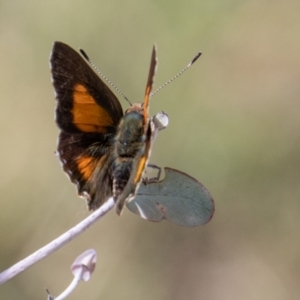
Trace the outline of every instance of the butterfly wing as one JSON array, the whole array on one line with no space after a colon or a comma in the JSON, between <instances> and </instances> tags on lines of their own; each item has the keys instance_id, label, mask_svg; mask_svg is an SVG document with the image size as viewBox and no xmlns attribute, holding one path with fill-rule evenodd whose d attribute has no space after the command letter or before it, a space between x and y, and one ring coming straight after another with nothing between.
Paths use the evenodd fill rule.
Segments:
<instances>
[{"instance_id":1,"label":"butterfly wing","mask_svg":"<svg viewBox=\"0 0 300 300\"><path fill-rule=\"evenodd\" d=\"M156 48L154 45L152 52L150 66L146 88L143 105L143 115L145 127L144 128L145 144L144 151L140 152L135 158L132 166L130 176L126 185L122 193L116 200L116 206L117 214L121 214L123 209L126 202L134 198L137 189L142 179L142 175L146 166L150 153L153 137L153 127L149 118L149 102L153 85L155 72L157 63L156 52Z\"/></svg>"},{"instance_id":2,"label":"butterfly wing","mask_svg":"<svg viewBox=\"0 0 300 300\"><path fill-rule=\"evenodd\" d=\"M56 121L61 131L59 136L57 152L64 170L69 176L71 181L76 184L79 194L87 199L89 208L94 209L100 206L111 196L112 190L112 185L109 172L112 162L111 149L117 126L123 115L121 106L117 98L99 77L92 70L78 53L68 46L60 42L55 42L50 60L53 84L56 94L57 105L56 110ZM100 182L101 186L96 187Z\"/></svg>"},{"instance_id":3,"label":"butterfly wing","mask_svg":"<svg viewBox=\"0 0 300 300\"><path fill-rule=\"evenodd\" d=\"M57 106L56 111L56 120L60 129L69 133L98 132L103 134L110 133L115 133L116 127L123 115L122 107L116 97L106 85L94 72L87 64L79 54L66 44L59 42L55 42L53 48L50 60L53 83L56 93Z\"/></svg>"},{"instance_id":4,"label":"butterfly wing","mask_svg":"<svg viewBox=\"0 0 300 300\"><path fill-rule=\"evenodd\" d=\"M140 158L137 164L137 169L136 174L134 178L134 183L137 184L141 181L142 175L149 157L150 156L152 131L150 119L149 121L149 104L151 93L153 87L155 74L157 65L156 48L154 45L153 47L150 66L147 83L146 88L143 105L143 111L144 121L146 125L144 130L146 137L146 144L145 151L144 155Z\"/></svg>"},{"instance_id":5,"label":"butterfly wing","mask_svg":"<svg viewBox=\"0 0 300 300\"><path fill-rule=\"evenodd\" d=\"M112 139L111 135L106 135L102 136L98 134L91 133L77 134L69 134L62 131L59 136L59 140L57 154L64 170L74 184L76 184L79 196L83 197L86 201L90 210L94 210L98 208L112 196L112 182L111 171L113 160L113 156L111 155Z\"/></svg>"}]
</instances>

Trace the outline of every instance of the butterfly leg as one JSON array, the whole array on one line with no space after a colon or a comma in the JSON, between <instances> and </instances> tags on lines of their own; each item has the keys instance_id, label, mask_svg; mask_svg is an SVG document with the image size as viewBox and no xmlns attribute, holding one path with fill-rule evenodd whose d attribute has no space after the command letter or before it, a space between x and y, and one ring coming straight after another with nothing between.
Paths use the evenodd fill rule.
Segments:
<instances>
[{"instance_id":1,"label":"butterfly leg","mask_svg":"<svg viewBox=\"0 0 300 300\"><path fill-rule=\"evenodd\" d=\"M159 167L153 164L147 164L147 166L148 168L157 169L158 171L157 175L155 177L147 178L149 177L144 177L142 180L142 181L144 184L153 183L157 183L159 181L161 173L161 167Z\"/></svg>"}]
</instances>

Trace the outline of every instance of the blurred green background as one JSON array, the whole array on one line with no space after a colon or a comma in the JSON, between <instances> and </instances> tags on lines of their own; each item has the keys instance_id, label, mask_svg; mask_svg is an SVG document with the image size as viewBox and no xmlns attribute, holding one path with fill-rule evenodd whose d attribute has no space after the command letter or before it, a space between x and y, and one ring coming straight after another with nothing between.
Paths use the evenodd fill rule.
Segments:
<instances>
[{"instance_id":1,"label":"blurred green background","mask_svg":"<svg viewBox=\"0 0 300 300\"><path fill-rule=\"evenodd\" d=\"M169 166L187 173L201 181L215 198L216 212L211 222L203 227L182 228L167 222L157 224L145 221L127 211L119 219L113 210L105 218L69 244L0 287L0 299L46 299L45 286L56 296L68 285L72 278L69 268L75 257L88 248L94 248L98 254L98 263L94 275L88 283L80 285L70 299L161 299L168 300L297 299L300 293L299 283L300 273L300 179L299 99L300 89L300 4L299 0L231 1L214 0L210 1L19 1L0 1L0 40L1 62L0 73L1 107L0 111L1 155L0 189L1 193L0 228L0 269L4 270L60 235L88 215L84 201L77 197L74 186L68 181L54 155L58 130L54 122L54 94L50 79L49 58L53 42L57 40L65 42L76 49L83 48L102 72L120 88L131 101L141 101L144 92L152 45L156 43L158 47L159 66L156 78L156 88L183 68L198 51L203 51L202 57L188 72L153 98L151 104L151 115L163 110L169 114L170 126L158 136L150 161L161 166ZM123 108L127 107L126 101L120 98Z\"/></svg>"}]
</instances>

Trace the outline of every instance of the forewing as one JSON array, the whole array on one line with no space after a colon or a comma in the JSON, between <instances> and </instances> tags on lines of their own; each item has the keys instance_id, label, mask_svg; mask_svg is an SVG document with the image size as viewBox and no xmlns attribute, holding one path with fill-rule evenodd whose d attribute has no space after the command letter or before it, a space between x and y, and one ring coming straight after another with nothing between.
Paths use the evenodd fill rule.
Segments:
<instances>
[{"instance_id":1,"label":"forewing","mask_svg":"<svg viewBox=\"0 0 300 300\"><path fill-rule=\"evenodd\" d=\"M116 201L116 206L117 214L121 214L126 201L130 201L135 195L137 189L141 181L143 173L150 155L153 139L153 135L154 129L152 123L149 119L149 113L148 115L149 107L149 102L153 85L156 67L157 63L156 52L156 48L154 45L152 52L149 71L146 88L143 105L143 114L145 127L144 130L145 140L145 144L144 151L136 156L133 164L131 173L128 181L122 193Z\"/></svg>"},{"instance_id":2,"label":"forewing","mask_svg":"<svg viewBox=\"0 0 300 300\"><path fill-rule=\"evenodd\" d=\"M122 108L117 98L100 78L93 71L79 54L66 44L59 42L55 42L53 48L50 60L53 85L55 89L56 93L57 106L56 111L56 120L60 129L68 133L95 132L104 133L114 133L119 122L123 115Z\"/></svg>"}]
</instances>

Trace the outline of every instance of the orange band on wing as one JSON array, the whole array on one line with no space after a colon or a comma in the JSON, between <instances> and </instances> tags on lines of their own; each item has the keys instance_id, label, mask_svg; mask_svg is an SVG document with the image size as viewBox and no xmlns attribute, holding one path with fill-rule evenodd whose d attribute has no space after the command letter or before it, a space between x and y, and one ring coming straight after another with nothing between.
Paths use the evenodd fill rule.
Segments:
<instances>
[{"instance_id":1,"label":"orange band on wing","mask_svg":"<svg viewBox=\"0 0 300 300\"><path fill-rule=\"evenodd\" d=\"M145 168L145 166L147 162L148 157L146 155L142 157L139 163L136 173L134 180L134 182L135 184L139 182L141 180L142 174Z\"/></svg>"},{"instance_id":2,"label":"orange band on wing","mask_svg":"<svg viewBox=\"0 0 300 300\"><path fill-rule=\"evenodd\" d=\"M77 159L77 165L78 169L85 180L88 180L91 176L95 168L95 162L93 157L81 157Z\"/></svg>"},{"instance_id":3,"label":"orange band on wing","mask_svg":"<svg viewBox=\"0 0 300 300\"><path fill-rule=\"evenodd\" d=\"M80 130L84 132L97 132L106 133L106 127L113 126L113 121L108 113L102 107L97 104L95 100L83 85L77 84L74 89L73 98L73 107L72 111L73 117L73 122L76 127Z\"/></svg>"}]
</instances>

